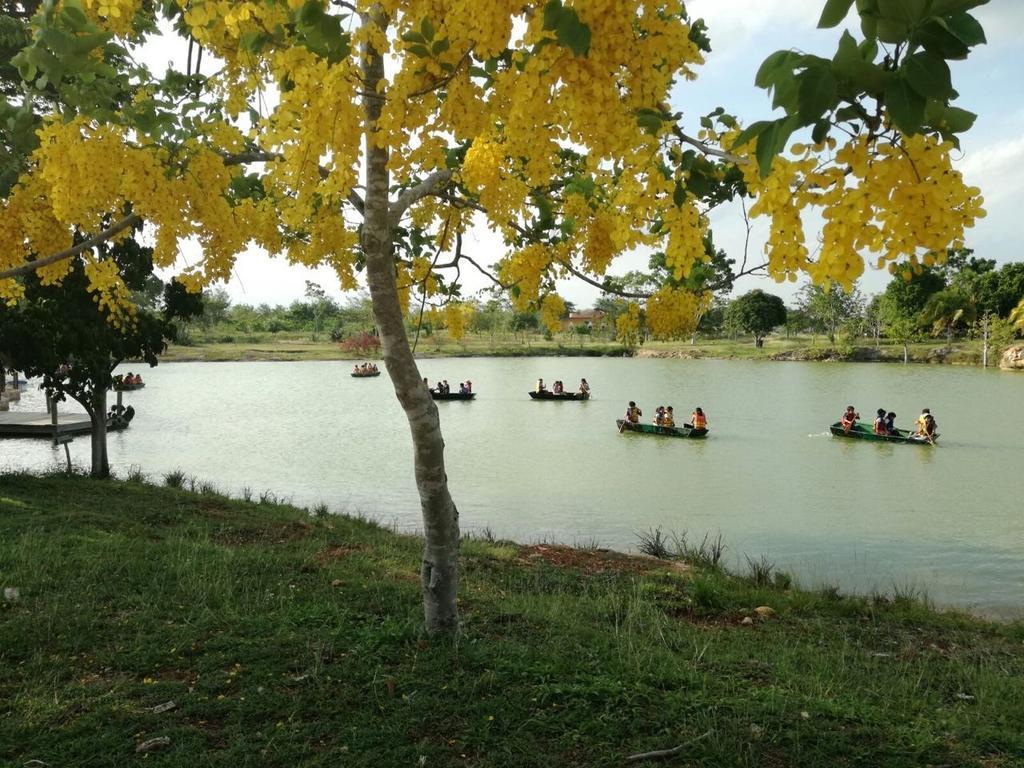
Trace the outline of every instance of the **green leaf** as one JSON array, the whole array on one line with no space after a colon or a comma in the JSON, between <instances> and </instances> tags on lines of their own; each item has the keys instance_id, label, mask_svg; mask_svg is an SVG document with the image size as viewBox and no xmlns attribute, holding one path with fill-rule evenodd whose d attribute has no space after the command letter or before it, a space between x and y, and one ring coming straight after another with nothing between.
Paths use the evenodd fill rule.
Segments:
<instances>
[{"instance_id":1,"label":"green leaf","mask_svg":"<svg viewBox=\"0 0 1024 768\"><path fill-rule=\"evenodd\" d=\"M975 17L968 13L962 13L953 16L946 20L939 21L954 35L968 47L986 43L987 41L984 30Z\"/></svg>"},{"instance_id":2,"label":"green leaf","mask_svg":"<svg viewBox=\"0 0 1024 768\"><path fill-rule=\"evenodd\" d=\"M416 44L408 46L406 50L410 53L421 58L426 58L430 57L430 52L425 46Z\"/></svg>"},{"instance_id":3,"label":"green leaf","mask_svg":"<svg viewBox=\"0 0 1024 768\"><path fill-rule=\"evenodd\" d=\"M924 20L928 14L929 0L877 0L878 14L881 20L886 20L898 22L907 27L917 24Z\"/></svg>"},{"instance_id":4,"label":"green leaf","mask_svg":"<svg viewBox=\"0 0 1024 768\"><path fill-rule=\"evenodd\" d=\"M559 43L573 51L576 56L586 56L589 52L591 37L591 31L588 25L581 22L575 10L568 8L563 8L556 32L556 37Z\"/></svg>"},{"instance_id":5,"label":"green leaf","mask_svg":"<svg viewBox=\"0 0 1024 768\"><path fill-rule=\"evenodd\" d=\"M885 91L885 106L893 123L904 133L909 135L917 133L920 129L924 118L925 100L917 91L912 88L905 78L897 77L890 82Z\"/></svg>"},{"instance_id":6,"label":"green leaf","mask_svg":"<svg viewBox=\"0 0 1024 768\"><path fill-rule=\"evenodd\" d=\"M975 113L935 101L930 101L927 106L926 113L926 120L929 125L942 131L947 131L951 133L962 133L968 131L973 125L977 117Z\"/></svg>"},{"instance_id":7,"label":"green leaf","mask_svg":"<svg viewBox=\"0 0 1024 768\"><path fill-rule=\"evenodd\" d=\"M652 135L657 134L661 129L663 125L663 121L660 115L652 111L643 111L638 113L636 119L639 126L646 132Z\"/></svg>"},{"instance_id":8,"label":"green leaf","mask_svg":"<svg viewBox=\"0 0 1024 768\"><path fill-rule=\"evenodd\" d=\"M848 31L844 31L839 43L837 51L832 60L833 70L838 76L853 80L860 66L865 62L855 38Z\"/></svg>"},{"instance_id":9,"label":"green leaf","mask_svg":"<svg viewBox=\"0 0 1024 768\"><path fill-rule=\"evenodd\" d=\"M762 177L769 174L773 159L784 149L792 133L798 126L798 121L794 116L774 121L759 135L755 152Z\"/></svg>"},{"instance_id":10,"label":"green leaf","mask_svg":"<svg viewBox=\"0 0 1024 768\"><path fill-rule=\"evenodd\" d=\"M907 58L903 64L907 81L918 93L927 98L932 98L945 101L950 98L953 92L950 69L945 60L927 51L920 51Z\"/></svg>"},{"instance_id":11,"label":"green leaf","mask_svg":"<svg viewBox=\"0 0 1024 768\"><path fill-rule=\"evenodd\" d=\"M769 55L761 64L755 76L754 85L760 88L767 89L773 87L780 77L791 73L802 55L796 52L788 50L779 50Z\"/></svg>"},{"instance_id":12,"label":"green leaf","mask_svg":"<svg viewBox=\"0 0 1024 768\"><path fill-rule=\"evenodd\" d=\"M315 0L308 0L300 9L297 17L298 21L301 25L312 26L320 16L324 13L321 4Z\"/></svg>"},{"instance_id":13,"label":"green leaf","mask_svg":"<svg viewBox=\"0 0 1024 768\"><path fill-rule=\"evenodd\" d=\"M877 39L878 33L877 27L878 27L877 19L875 17L867 15L861 15L861 30L866 39L866 40L873 41Z\"/></svg>"},{"instance_id":14,"label":"green leaf","mask_svg":"<svg viewBox=\"0 0 1024 768\"><path fill-rule=\"evenodd\" d=\"M61 16L65 23L74 31L81 31L89 26L89 20L78 2L65 2L62 9Z\"/></svg>"},{"instance_id":15,"label":"green leaf","mask_svg":"<svg viewBox=\"0 0 1024 768\"><path fill-rule=\"evenodd\" d=\"M425 17L421 20L420 29L422 35L426 42L433 40L435 32L434 28L429 18Z\"/></svg>"},{"instance_id":16,"label":"green leaf","mask_svg":"<svg viewBox=\"0 0 1024 768\"><path fill-rule=\"evenodd\" d=\"M563 8L562 4L560 0L550 0L546 4L543 12L544 16L543 29L548 31L552 31L556 30L561 19Z\"/></svg>"},{"instance_id":17,"label":"green leaf","mask_svg":"<svg viewBox=\"0 0 1024 768\"><path fill-rule=\"evenodd\" d=\"M956 35L951 32L943 19L933 19L917 31L915 35L916 42L929 51L947 60L956 60L965 59L971 50Z\"/></svg>"},{"instance_id":18,"label":"green leaf","mask_svg":"<svg viewBox=\"0 0 1024 768\"><path fill-rule=\"evenodd\" d=\"M850 9L853 4L853 0L827 0L818 23L818 28L822 29L835 27L841 23L848 14Z\"/></svg>"},{"instance_id":19,"label":"green leaf","mask_svg":"<svg viewBox=\"0 0 1024 768\"><path fill-rule=\"evenodd\" d=\"M418 31L407 31L401 35L401 40L410 43L426 44L426 40Z\"/></svg>"},{"instance_id":20,"label":"green leaf","mask_svg":"<svg viewBox=\"0 0 1024 768\"><path fill-rule=\"evenodd\" d=\"M826 119L821 119L816 122L812 131L812 142L816 144L821 143L828 136L831 126L830 122Z\"/></svg>"},{"instance_id":21,"label":"green leaf","mask_svg":"<svg viewBox=\"0 0 1024 768\"><path fill-rule=\"evenodd\" d=\"M682 206L686 199L686 188L677 180L673 194L673 202L678 207Z\"/></svg>"},{"instance_id":22,"label":"green leaf","mask_svg":"<svg viewBox=\"0 0 1024 768\"><path fill-rule=\"evenodd\" d=\"M814 67L803 71L796 79L799 84L799 116L805 125L819 118L835 104L837 84L830 67Z\"/></svg>"},{"instance_id":23,"label":"green leaf","mask_svg":"<svg viewBox=\"0 0 1024 768\"><path fill-rule=\"evenodd\" d=\"M435 57L450 49L450 41L448 37L445 38L435 41L431 47L431 53Z\"/></svg>"},{"instance_id":24,"label":"green leaf","mask_svg":"<svg viewBox=\"0 0 1024 768\"><path fill-rule=\"evenodd\" d=\"M771 121L756 121L748 126L739 133L732 144L732 148L740 148L751 140L756 138L772 124Z\"/></svg>"},{"instance_id":25,"label":"green leaf","mask_svg":"<svg viewBox=\"0 0 1024 768\"><path fill-rule=\"evenodd\" d=\"M974 8L988 3L988 0L933 0L930 11L933 16L945 16L968 11Z\"/></svg>"},{"instance_id":26,"label":"green leaf","mask_svg":"<svg viewBox=\"0 0 1024 768\"><path fill-rule=\"evenodd\" d=\"M901 21L889 19L879 19L877 23L877 30L876 35L878 40L885 43L895 44L905 41L909 34L910 29L908 25Z\"/></svg>"}]
</instances>

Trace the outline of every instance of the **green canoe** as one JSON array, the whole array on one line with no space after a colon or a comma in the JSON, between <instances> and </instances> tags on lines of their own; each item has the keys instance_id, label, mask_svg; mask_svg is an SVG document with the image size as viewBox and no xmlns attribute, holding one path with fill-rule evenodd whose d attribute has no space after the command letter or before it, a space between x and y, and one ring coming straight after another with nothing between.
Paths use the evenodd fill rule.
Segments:
<instances>
[{"instance_id":1,"label":"green canoe","mask_svg":"<svg viewBox=\"0 0 1024 768\"><path fill-rule=\"evenodd\" d=\"M684 425L677 427L665 427L642 423L633 423L620 419L615 422L620 433L627 431L681 438L703 438L707 436L708 429L696 429Z\"/></svg>"},{"instance_id":2,"label":"green canoe","mask_svg":"<svg viewBox=\"0 0 1024 768\"><path fill-rule=\"evenodd\" d=\"M873 430L873 424L865 422L858 422L846 433L839 421L830 426L830 431L833 436L880 442L903 443L922 445L932 445L926 438L913 435L909 430L897 430L898 434L884 435L875 434ZM938 432L933 436L933 441L939 437Z\"/></svg>"}]
</instances>

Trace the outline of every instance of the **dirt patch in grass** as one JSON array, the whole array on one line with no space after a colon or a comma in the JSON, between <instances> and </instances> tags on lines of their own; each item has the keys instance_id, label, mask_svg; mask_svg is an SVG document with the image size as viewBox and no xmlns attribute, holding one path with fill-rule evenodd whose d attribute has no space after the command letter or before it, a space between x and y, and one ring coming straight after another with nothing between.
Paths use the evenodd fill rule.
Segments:
<instances>
[{"instance_id":1,"label":"dirt patch in grass","mask_svg":"<svg viewBox=\"0 0 1024 768\"><path fill-rule=\"evenodd\" d=\"M620 573L650 573L656 571L686 572L690 569L685 563L627 554L605 549L578 549L562 545L534 545L521 548L515 560L522 564L546 563L559 567L570 568L589 573L615 572Z\"/></svg>"},{"instance_id":2,"label":"dirt patch in grass","mask_svg":"<svg viewBox=\"0 0 1024 768\"><path fill-rule=\"evenodd\" d=\"M323 565L333 561L341 560L354 553L362 550L362 546L342 545L334 545L318 553L315 557L316 562Z\"/></svg>"},{"instance_id":3,"label":"dirt patch in grass","mask_svg":"<svg viewBox=\"0 0 1024 768\"><path fill-rule=\"evenodd\" d=\"M258 544L264 545L273 544L285 544L305 538L313 528L310 524L296 521L272 525L248 528L227 528L212 532L210 538L216 543L231 547Z\"/></svg>"}]
</instances>

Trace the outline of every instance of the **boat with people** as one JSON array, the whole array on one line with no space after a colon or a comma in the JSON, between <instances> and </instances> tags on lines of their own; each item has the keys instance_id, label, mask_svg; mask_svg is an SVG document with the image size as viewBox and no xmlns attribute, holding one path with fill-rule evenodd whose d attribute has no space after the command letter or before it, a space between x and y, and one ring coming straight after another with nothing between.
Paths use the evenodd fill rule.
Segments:
<instances>
[{"instance_id":1,"label":"boat with people","mask_svg":"<svg viewBox=\"0 0 1024 768\"><path fill-rule=\"evenodd\" d=\"M879 434L874 431L873 425L862 421L855 421L847 431L842 422L834 422L829 428L833 436L880 442L901 443L907 443L921 445L932 445L939 436L937 432L930 437L908 430L896 429L893 433L885 434Z\"/></svg>"},{"instance_id":2,"label":"boat with people","mask_svg":"<svg viewBox=\"0 0 1024 768\"><path fill-rule=\"evenodd\" d=\"M146 386L140 375L134 375L130 372L122 376L114 376L114 387L115 391L132 391L141 389Z\"/></svg>"},{"instance_id":3,"label":"boat with people","mask_svg":"<svg viewBox=\"0 0 1024 768\"><path fill-rule=\"evenodd\" d=\"M590 397L590 392L555 392L548 390L530 391L528 393L532 400L576 401L579 400L588 400Z\"/></svg>"},{"instance_id":4,"label":"boat with people","mask_svg":"<svg viewBox=\"0 0 1024 768\"><path fill-rule=\"evenodd\" d=\"M631 432L681 438L697 439L706 437L709 431L707 428L695 428L689 425L675 426L661 426L653 424L629 421L625 419L617 419L616 423L620 433Z\"/></svg>"},{"instance_id":5,"label":"boat with people","mask_svg":"<svg viewBox=\"0 0 1024 768\"><path fill-rule=\"evenodd\" d=\"M554 400L558 401L565 400L589 400L591 392L590 386L586 378L582 378L577 391L567 391L562 380L555 380L550 389L545 385L543 378L539 378L533 390L528 392L532 400Z\"/></svg>"},{"instance_id":6,"label":"boat with people","mask_svg":"<svg viewBox=\"0 0 1024 768\"><path fill-rule=\"evenodd\" d=\"M429 390L434 401L450 401L463 400L468 401L474 399L477 393L473 392L457 391L453 392L447 391L438 391L434 389Z\"/></svg>"},{"instance_id":7,"label":"boat with people","mask_svg":"<svg viewBox=\"0 0 1024 768\"><path fill-rule=\"evenodd\" d=\"M364 363L355 365L350 375L353 377L360 378L375 377L380 375L380 371L376 364L370 363Z\"/></svg>"}]
</instances>

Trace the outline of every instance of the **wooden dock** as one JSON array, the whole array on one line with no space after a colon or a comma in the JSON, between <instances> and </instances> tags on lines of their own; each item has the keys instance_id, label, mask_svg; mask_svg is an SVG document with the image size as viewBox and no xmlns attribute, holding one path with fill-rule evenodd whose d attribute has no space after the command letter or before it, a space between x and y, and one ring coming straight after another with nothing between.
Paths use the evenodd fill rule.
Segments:
<instances>
[{"instance_id":1,"label":"wooden dock","mask_svg":"<svg viewBox=\"0 0 1024 768\"><path fill-rule=\"evenodd\" d=\"M52 414L44 412L16 411L0 412L0 437L30 437L53 438L55 429ZM87 434L91 432L91 423L87 414L81 413L66 413L60 415L56 427L57 434Z\"/></svg>"}]
</instances>

